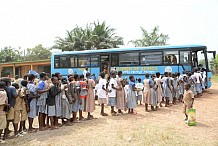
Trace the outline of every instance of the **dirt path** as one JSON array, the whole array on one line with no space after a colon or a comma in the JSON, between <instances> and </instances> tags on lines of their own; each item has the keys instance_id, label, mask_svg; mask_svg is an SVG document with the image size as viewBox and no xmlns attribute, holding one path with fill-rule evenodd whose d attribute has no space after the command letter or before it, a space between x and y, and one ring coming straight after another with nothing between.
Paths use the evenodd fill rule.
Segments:
<instances>
[{"instance_id":1,"label":"dirt path","mask_svg":"<svg viewBox=\"0 0 218 146\"><path fill-rule=\"evenodd\" d=\"M115 145L179 145L191 145L195 146L197 145L218 146L218 110L217 106L218 102L218 84L214 84L212 88L205 93L202 98L195 100L194 108L197 110L197 119L198 125L193 127L187 126L184 122L184 116L182 113L182 104L176 105L169 108L162 108L156 112L144 113L144 106L139 106L136 110L138 114L136 115L131 115L125 114L121 116L113 117L115 116L102 117L98 116L100 108L98 105L94 115L98 118L91 121L87 121L68 127L63 127L57 130L53 131L38 132L33 134L29 134L19 138L8 140L6 145L29 145L33 145L37 146L41 145L45 146L56 145L54 146L64 145L69 146L74 145L87 146L96 145L94 146ZM109 113L110 109L108 106L105 110Z\"/></svg>"}]
</instances>

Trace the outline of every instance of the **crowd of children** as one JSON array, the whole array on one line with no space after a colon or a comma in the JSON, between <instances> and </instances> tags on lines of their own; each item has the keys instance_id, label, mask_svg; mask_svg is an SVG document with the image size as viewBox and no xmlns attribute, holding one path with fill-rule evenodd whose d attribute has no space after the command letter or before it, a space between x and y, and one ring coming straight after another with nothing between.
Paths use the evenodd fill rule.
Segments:
<instances>
[{"instance_id":1,"label":"crowd of children","mask_svg":"<svg viewBox=\"0 0 218 146\"><path fill-rule=\"evenodd\" d=\"M74 123L78 123L84 120L90 120L94 118L92 114L95 109L95 96L98 96L98 102L101 107L100 115L104 116L108 116L104 109L105 105L111 106L111 115L116 116L126 111L130 114L137 114L135 110L139 101L140 106L144 103L146 112L155 111L165 103L165 106L168 107L179 102L184 102L184 111L187 121L187 109L192 108L194 99L194 97L200 97L205 86L205 76L200 73L197 68L194 73L190 72L190 73L183 72L183 74L177 73L165 72L163 77L159 72L151 75L146 74L143 82L140 78L136 79L131 75L128 80L122 78L122 71L117 72L113 71L107 77L104 72L101 73L97 84L91 77L90 73L87 71L85 76L76 74L72 75L68 75L68 79L61 76L61 73L56 73L50 78L44 73L40 73L40 80L36 82L36 78L34 74L25 75L22 81L15 80L12 85L10 78L2 78L0 82L0 137L3 131L5 136L1 137L0 143L4 143L4 139L8 138L10 132L9 127L10 122L12 122L14 127L14 137L22 136L28 132L30 133L39 131L43 131L48 129L52 130L57 129L63 125L70 126ZM33 128L33 122L37 116L38 119L39 128ZM87 112L87 116L85 119L82 112ZM27 131L26 124L27 119L29 127ZM78 119L77 117L77 113L79 113ZM60 120L62 121L60 125Z\"/></svg>"}]
</instances>

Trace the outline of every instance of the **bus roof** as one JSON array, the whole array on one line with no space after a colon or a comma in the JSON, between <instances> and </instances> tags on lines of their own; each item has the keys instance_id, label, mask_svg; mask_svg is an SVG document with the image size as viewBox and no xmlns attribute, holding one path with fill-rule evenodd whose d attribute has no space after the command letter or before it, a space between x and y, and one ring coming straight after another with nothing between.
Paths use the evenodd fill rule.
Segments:
<instances>
[{"instance_id":1,"label":"bus roof","mask_svg":"<svg viewBox=\"0 0 218 146\"><path fill-rule=\"evenodd\" d=\"M92 50L76 51L67 51L55 53L51 53L54 55L58 55L71 54L83 54L100 53L117 52L122 52L135 51L152 50L156 51L158 50L175 49L181 50L185 48L192 49L200 50L202 49L206 49L206 46L202 45L166 45L164 46L156 46L140 47L123 48L101 49L97 50Z\"/></svg>"}]
</instances>

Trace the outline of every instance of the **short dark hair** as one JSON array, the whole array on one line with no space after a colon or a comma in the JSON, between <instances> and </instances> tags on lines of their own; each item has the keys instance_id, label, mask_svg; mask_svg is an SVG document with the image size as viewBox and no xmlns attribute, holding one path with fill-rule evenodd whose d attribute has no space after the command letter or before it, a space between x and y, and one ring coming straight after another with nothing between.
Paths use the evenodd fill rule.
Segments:
<instances>
[{"instance_id":1,"label":"short dark hair","mask_svg":"<svg viewBox=\"0 0 218 146\"><path fill-rule=\"evenodd\" d=\"M46 75L47 74L43 72L41 73L40 74L40 78L44 78Z\"/></svg>"},{"instance_id":2,"label":"short dark hair","mask_svg":"<svg viewBox=\"0 0 218 146\"><path fill-rule=\"evenodd\" d=\"M13 86L17 89L19 89L19 84L15 83L13 83L12 86Z\"/></svg>"},{"instance_id":3,"label":"short dark hair","mask_svg":"<svg viewBox=\"0 0 218 146\"><path fill-rule=\"evenodd\" d=\"M91 74L88 72L86 73L86 77L90 77ZM94 75L94 74L93 73L93 75Z\"/></svg>"},{"instance_id":4,"label":"short dark hair","mask_svg":"<svg viewBox=\"0 0 218 146\"><path fill-rule=\"evenodd\" d=\"M105 78L105 73L103 72L100 74L101 78Z\"/></svg>"},{"instance_id":5,"label":"short dark hair","mask_svg":"<svg viewBox=\"0 0 218 146\"><path fill-rule=\"evenodd\" d=\"M23 78L24 80L28 80L26 79L30 76L28 75L24 75Z\"/></svg>"},{"instance_id":6,"label":"short dark hair","mask_svg":"<svg viewBox=\"0 0 218 146\"><path fill-rule=\"evenodd\" d=\"M81 73L80 78L84 78L84 75L82 74Z\"/></svg>"},{"instance_id":7,"label":"short dark hair","mask_svg":"<svg viewBox=\"0 0 218 146\"><path fill-rule=\"evenodd\" d=\"M122 71L118 71L118 75L121 75L122 73Z\"/></svg>"},{"instance_id":8,"label":"short dark hair","mask_svg":"<svg viewBox=\"0 0 218 146\"><path fill-rule=\"evenodd\" d=\"M160 77L160 72L156 72L156 76L159 77Z\"/></svg>"},{"instance_id":9,"label":"short dark hair","mask_svg":"<svg viewBox=\"0 0 218 146\"><path fill-rule=\"evenodd\" d=\"M67 78L62 78L61 81L63 84L66 83L67 83Z\"/></svg>"},{"instance_id":10,"label":"short dark hair","mask_svg":"<svg viewBox=\"0 0 218 146\"><path fill-rule=\"evenodd\" d=\"M7 86L12 83L11 82L10 78L3 78L2 81L5 82L6 86Z\"/></svg>"},{"instance_id":11,"label":"short dark hair","mask_svg":"<svg viewBox=\"0 0 218 146\"><path fill-rule=\"evenodd\" d=\"M74 79L78 79L79 77L79 75L78 74L74 74Z\"/></svg>"},{"instance_id":12,"label":"short dark hair","mask_svg":"<svg viewBox=\"0 0 218 146\"><path fill-rule=\"evenodd\" d=\"M21 83L22 86L27 87L28 82L26 80L22 80Z\"/></svg>"},{"instance_id":13,"label":"short dark hair","mask_svg":"<svg viewBox=\"0 0 218 146\"><path fill-rule=\"evenodd\" d=\"M0 88L3 89L5 88L6 84L4 81L0 81Z\"/></svg>"},{"instance_id":14,"label":"short dark hair","mask_svg":"<svg viewBox=\"0 0 218 146\"><path fill-rule=\"evenodd\" d=\"M145 76L147 78L149 78L149 73L146 73Z\"/></svg>"},{"instance_id":15,"label":"short dark hair","mask_svg":"<svg viewBox=\"0 0 218 146\"><path fill-rule=\"evenodd\" d=\"M132 75L130 76L129 77L130 80L135 77Z\"/></svg>"},{"instance_id":16,"label":"short dark hair","mask_svg":"<svg viewBox=\"0 0 218 146\"><path fill-rule=\"evenodd\" d=\"M141 82L141 78L138 78L138 82L140 83Z\"/></svg>"},{"instance_id":17,"label":"short dark hair","mask_svg":"<svg viewBox=\"0 0 218 146\"><path fill-rule=\"evenodd\" d=\"M30 74L28 78L29 81L33 81L35 79L35 75L31 74Z\"/></svg>"},{"instance_id":18,"label":"short dark hair","mask_svg":"<svg viewBox=\"0 0 218 146\"><path fill-rule=\"evenodd\" d=\"M16 74L15 79L18 79L20 77L17 75Z\"/></svg>"}]
</instances>

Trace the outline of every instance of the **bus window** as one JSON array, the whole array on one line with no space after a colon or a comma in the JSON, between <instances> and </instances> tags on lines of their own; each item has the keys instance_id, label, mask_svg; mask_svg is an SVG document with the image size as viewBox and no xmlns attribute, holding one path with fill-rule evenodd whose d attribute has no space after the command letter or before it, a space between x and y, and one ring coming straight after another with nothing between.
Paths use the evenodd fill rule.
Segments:
<instances>
[{"instance_id":1,"label":"bus window","mask_svg":"<svg viewBox=\"0 0 218 146\"><path fill-rule=\"evenodd\" d=\"M77 67L77 57L73 56L71 56L70 60L71 64L71 67Z\"/></svg>"},{"instance_id":2,"label":"bus window","mask_svg":"<svg viewBox=\"0 0 218 146\"><path fill-rule=\"evenodd\" d=\"M128 66L135 65L139 65L139 53L123 53L125 54L120 54L119 57L119 65L122 66Z\"/></svg>"},{"instance_id":3,"label":"bus window","mask_svg":"<svg viewBox=\"0 0 218 146\"><path fill-rule=\"evenodd\" d=\"M60 58L56 56L54 56L54 68L59 68L60 67L59 62L60 62Z\"/></svg>"},{"instance_id":4,"label":"bus window","mask_svg":"<svg viewBox=\"0 0 218 146\"><path fill-rule=\"evenodd\" d=\"M178 51L164 51L164 63L167 64L176 64L179 62L178 58L179 60Z\"/></svg>"},{"instance_id":5,"label":"bus window","mask_svg":"<svg viewBox=\"0 0 218 146\"><path fill-rule=\"evenodd\" d=\"M190 52L188 51L180 51L180 64L190 64L191 62L190 56Z\"/></svg>"},{"instance_id":6,"label":"bus window","mask_svg":"<svg viewBox=\"0 0 218 146\"><path fill-rule=\"evenodd\" d=\"M66 56L61 56L60 59L60 68L69 68L70 66L70 57Z\"/></svg>"},{"instance_id":7,"label":"bus window","mask_svg":"<svg viewBox=\"0 0 218 146\"><path fill-rule=\"evenodd\" d=\"M79 58L79 63L78 61L79 65L78 63L79 67L89 67L90 65L90 57L88 56L79 56L78 60Z\"/></svg>"},{"instance_id":8,"label":"bus window","mask_svg":"<svg viewBox=\"0 0 218 146\"><path fill-rule=\"evenodd\" d=\"M96 67L99 66L99 58L95 56L91 56L91 65L92 67Z\"/></svg>"},{"instance_id":9,"label":"bus window","mask_svg":"<svg viewBox=\"0 0 218 146\"><path fill-rule=\"evenodd\" d=\"M162 52L148 52L146 53L141 53L140 59L141 61L141 65L151 65L158 64L162 64Z\"/></svg>"},{"instance_id":10,"label":"bus window","mask_svg":"<svg viewBox=\"0 0 218 146\"><path fill-rule=\"evenodd\" d=\"M111 66L119 66L119 54L111 54Z\"/></svg>"}]
</instances>

